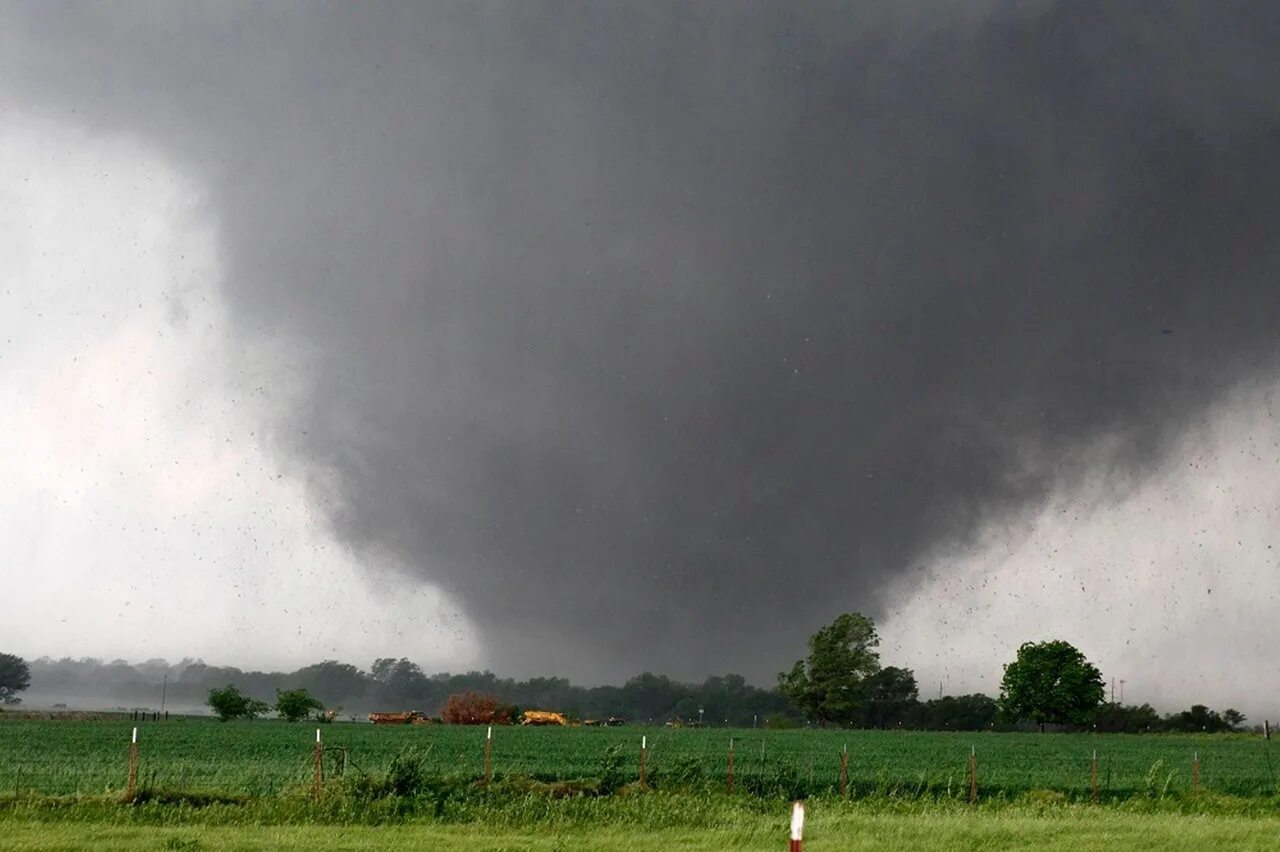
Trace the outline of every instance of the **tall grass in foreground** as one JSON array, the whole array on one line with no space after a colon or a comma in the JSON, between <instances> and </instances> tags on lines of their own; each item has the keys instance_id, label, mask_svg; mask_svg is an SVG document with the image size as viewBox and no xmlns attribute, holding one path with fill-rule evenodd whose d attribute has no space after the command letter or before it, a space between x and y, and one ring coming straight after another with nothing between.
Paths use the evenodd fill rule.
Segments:
<instances>
[{"instance_id":1,"label":"tall grass in foreground","mask_svg":"<svg viewBox=\"0 0 1280 852\"><path fill-rule=\"evenodd\" d=\"M300 783L266 796L160 787L146 780L127 802L119 792L93 796L0 795L0 818L18 817L35 820L80 820L136 824L394 824L407 822L462 823L531 828L614 825L668 828L730 829L748 818L775 818L784 825L790 798L807 798L820 812L878 814L986 813L1013 810L1043 814L1111 812L1212 814L1257 817L1280 816L1280 795L1241 797L1201 791L1177 791L1160 782L1160 766L1152 766L1150 788L1136 795L1107 797L1100 806L1063 792L1043 789L991 792L969 805L965 786L923 792L894 786L857 791L846 799L824 789L809 790L788 771L772 776L769 784L747 793L728 794L688 766L675 766L643 787L620 771L618 752L608 752L595 775L569 780L545 781L527 776L505 774L489 783L465 773L433 773L423 753L411 747L397 755L383 773L356 772L325 782L319 789Z\"/></svg>"}]
</instances>

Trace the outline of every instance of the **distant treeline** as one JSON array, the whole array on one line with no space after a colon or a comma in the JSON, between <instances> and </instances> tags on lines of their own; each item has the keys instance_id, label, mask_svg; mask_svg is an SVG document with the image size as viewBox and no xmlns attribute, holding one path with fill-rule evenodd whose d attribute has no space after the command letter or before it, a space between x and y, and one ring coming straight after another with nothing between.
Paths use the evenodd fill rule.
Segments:
<instances>
[{"instance_id":1,"label":"distant treeline","mask_svg":"<svg viewBox=\"0 0 1280 852\"><path fill-rule=\"evenodd\" d=\"M190 659L173 665L158 659L139 664L112 661L39 658L31 663L32 693L96 698L151 708L159 707L162 684L167 676L166 696L169 708L204 706L209 690L233 684L250 697L271 701L277 689L306 689L330 708L341 707L348 715L361 715L372 710L419 710L430 716L438 715L449 696L470 691L494 696L523 709L551 709L578 717L662 723L678 718L690 723L702 719L707 725L762 726L772 717L788 713L788 701L777 692L752 686L740 675L713 676L694 684L680 683L662 675L640 674L620 686L582 687L560 677L538 677L522 680L500 677L489 671L428 674L408 659L385 658L374 661L367 671L351 664L328 660L288 672L245 671L238 668L212 666Z\"/></svg>"},{"instance_id":2,"label":"distant treeline","mask_svg":"<svg viewBox=\"0 0 1280 852\"><path fill-rule=\"evenodd\" d=\"M516 680L485 672L428 674L408 659L382 658L366 669L329 659L291 672L246 671L188 659L175 664L158 659L136 664L118 660L40 658L30 663L32 694L76 696L80 701L158 709L163 686L169 709L204 707L210 690L233 684L249 696L271 702L278 689L306 689L330 708L342 708L344 715L360 716L372 710L417 710L437 716L449 696L470 691L495 696L522 709L550 709L584 719L620 718L630 722L659 724L676 720L713 726L754 726L786 727L802 724L800 715L777 690L755 687L738 674L709 677L699 683L682 683L661 675L643 673L618 686L582 687L556 676ZM914 677L909 670L888 668L869 683L858 727L939 730L1015 729L1001 719L996 699L982 694L947 696L920 702ZM1095 715L1096 730L1120 732L1177 731L1225 731L1238 727L1245 719L1232 711L1219 714L1201 705L1180 713L1162 716L1149 706L1102 705Z\"/></svg>"}]
</instances>

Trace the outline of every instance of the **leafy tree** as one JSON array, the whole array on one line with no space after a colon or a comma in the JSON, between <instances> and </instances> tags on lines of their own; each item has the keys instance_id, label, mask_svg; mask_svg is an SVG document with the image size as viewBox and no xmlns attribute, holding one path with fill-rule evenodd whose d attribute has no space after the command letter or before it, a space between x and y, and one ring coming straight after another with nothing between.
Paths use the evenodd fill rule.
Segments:
<instances>
[{"instance_id":1,"label":"leafy tree","mask_svg":"<svg viewBox=\"0 0 1280 852\"><path fill-rule=\"evenodd\" d=\"M918 689L916 680L912 671L888 665L866 679L864 691L865 699L862 722L867 727L887 728L905 722L909 711L917 704Z\"/></svg>"},{"instance_id":2,"label":"leafy tree","mask_svg":"<svg viewBox=\"0 0 1280 852\"><path fill-rule=\"evenodd\" d=\"M1228 730L1230 726L1223 716L1204 705L1196 704L1186 711L1166 717L1165 727L1171 731L1216 733Z\"/></svg>"},{"instance_id":3,"label":"leafy tree","mask_svg":"<svg viewBox=\"0 0 1280 852\"><path fill-rule=\"evenodd\" d=\"M1015 661L1005 666L999 703L1001 711L1009 721L1031 719L1039 725L1042 732L1046 723L1065 724L1084 724L1102 701L1105 694L1103 680L1097 668L1088 662L1080 651L1065 641L1056 640L1037 643L1025 643L1019 648Z\"/></svg>"},{"instance_id":4,"label":"leafy tree","mask_svg":"<svg viewBox=\"0 0 1280 852\"><path fill-rule=\"evenodd\" d=\"M694 724L700 721L699 709L703 707L693 695L685 695L676 702L669 713L670 719L666 721L678 720L686 724Z\"/></svg>"},{"instance_id":5,"label":"leafy tree","mask_svg":"<svg viewBox=\"0 0 1280 852\"><path fill-rule=\"evenodd\" d=\"M269 708L266 703L243 695L236 686L230 684L223 688L214 688L209 690L207 704L223 722L238 718L252 719L266 712Z\"/></svg>"},{"instance_id":6,"label":"leafy tree","mask_svg":"<svg viewBox=\"0 0 1280 852\"><path fill-rule=\"evenodd\" d=\"M1126 706L1115 703L1107 703L1099 707L1094 715L1094 725L1097 731L1108 733L1128 732L1133 733L1160 729L1162 725L1161 719L1157 711L1148 704L1137 706Z\"/></svg>"},{"instance_id":7,"label":"leafy tree","mask_svg":"<svg viewBox=\"0 0 1280 852\"><path fill-rule=\"evenodd\" d=\"M30 683L30 673L29 666L23 658L12 654L0 653L0 702L7 705L20 703L19 693L27 689Z\"/></svg>"},{"instance_id":8,"label":"leafy tree","mask_svg":"<svg viewBox=\"0 0 1280 852\"><path fill-rule=\"evenodd\" d=\"M276 689L276 699L275 710L280 717L290 722L296 722L308 717L314 711L322 711L324 707L323 703L313 696L305 689L300 688L291 690Z\"/></svg>"},{"instance_id":9,"label":"leafy tree","mask_svg":"<svg viewBox=\"0 0 1280 852\"><path fill-rule=\"evenodd\" d=\"M430 682L418 665L405 658L379 658L372 664L369 675L377 685L376 696L378 700L391 704L413 704L425 698L430 689Z\"/></svg>"},{"instance_id":10,"label":"leafy tree","mask_svg":"<svg viewBox=\"0 0 1280 852\"><path fill-rule=\"evenodd\" d=\"M1233 730L1240 728L1246 720L1246 716L1235 709L1229 708L1221 714L1223 721Z\"/></svg>"},{"instance_id":11,"label":"leafy tree","mask_svg":"<svg viewBox=\"0 0 1280 852\"><path fill-rule=\"evenodd\" d=\"M621 689L621 698L630 708L628 712L636 721L645 720L663 722L670 718L676 705L687 693L686 686L672 681L669 677L645 672L632 678L625 683Z\"/></svg>"},{"instance_id":12,"label":"leafy tree","mask_svg":"<svg viewBox=\"0 0 1280 852\"><path fill-rule=\"evenodd\" d=\"M810 720L824 725L828 723L849 724L857 721L864 698L866 681L880 669L878 655L875 650L879 643L872 619L858 613L847 613L839 616L829 625L822 628L808 640L810 654L806 660L797 661L789 672L779 673L778 689Z\"/></svg>"},{"instance_id":13,"label":"leafy tree","mask_svg":"<svg viewBox=\"0 0 1280 852\"><path fill-rule=\"evenodd\" d=\"M337 702L361 699L366 694L369 684L369 678L354 665L333 660L326 660L302 668L290 675L283 686L306 689L316 695L323 696L327 701Z\"/></svg>"},{"instance_id":14,"label":"leafy tree","mask_svg":"<svg viewBox=\"0 0 1280 852\"><path fill-rule=\"evenodd\" d=\"M908 712L910 727L932 730L972 731L990 729L1000 715L996 700L982 693L957 696L945 696L917 705Z\"/></svg>"}]
</instances>

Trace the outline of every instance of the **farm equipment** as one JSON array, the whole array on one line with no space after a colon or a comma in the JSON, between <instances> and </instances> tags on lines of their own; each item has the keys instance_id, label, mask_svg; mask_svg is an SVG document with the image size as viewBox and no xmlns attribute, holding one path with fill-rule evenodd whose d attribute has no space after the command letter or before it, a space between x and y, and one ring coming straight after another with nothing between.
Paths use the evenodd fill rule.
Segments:
<instances>
[{"instance_id":1,"label":"farm equipment","mask_svg":"<svg viewBox=\"0 0 1280 852\"><path fill-rule=\"evenodd\" d=\"M409 712L386 713L368 713L368 719L375 725L412 724L418 719L422 718L422 714L417 711L407 711Z\"/></svg>"},{"instance_id":2,"label":"farm equipment","mask_svg":"<svg viewBox=\"0 0 1280 852\"><path fill-rule=\"evenodd\" d=\"M568 719L561 713L555 712L531 710L523 713L521 725L544 726L555 725L562 726L568 726Z\"/></svg>"}]
</instances>

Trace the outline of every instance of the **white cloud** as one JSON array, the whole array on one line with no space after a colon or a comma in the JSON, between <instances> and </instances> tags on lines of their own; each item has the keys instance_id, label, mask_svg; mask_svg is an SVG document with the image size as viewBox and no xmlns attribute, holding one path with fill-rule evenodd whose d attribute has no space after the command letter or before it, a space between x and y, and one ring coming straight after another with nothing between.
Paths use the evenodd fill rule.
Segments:
<instances>
[{"instance_id":1,"label":"white cloud","mask_svg":"<svg viewBox=\"0 0 1280 852\"><path fill-rule=\"evenodd\" d=\"M473 630L439 591L399 574L394 564L366 564L333 537L312 504L316 496L265 450L259 432L268 409L302 390L291 377L302 351L291 341L232 338L220 298L217 232L199 189L154 152L128 138L102 138L48 123L8 120L0 131L0 449L0 570L5 586L5 617L0 620L0 648L28 655L192 656L239 665L292 665L334 656L365 664L377 655L404 654L425 664L458 667L479 657Z\"/></svg>"},{"instance_id":2,"label":"white cloud","mask_svg":"<svg viewBox=\"0 0 1280 852\"><path fill-rule=\"evenodd\" d=\"M1185 434L1167 462L1141 482L1121 482L1101 464L1092 480L1056 494L1024 519L987 528L975 546L947 553L945 547L927 562L931 579L921 581L883 626L885 662L915 666L924 696L936 694L940 680L948 693L975 690L997 693L1002 664L1011 660L1019 642L1061 637L1079 646L1109 678L1124 679L1125 703L1148 702L1170 711L1195 702L1242 709L1256 720L1280 716L1280 699L1274 690L1280 646L1280 422L1275 419L1274 401L1280 384L1237 388L1201 425Z\"/></svg>"}]
</instances>

